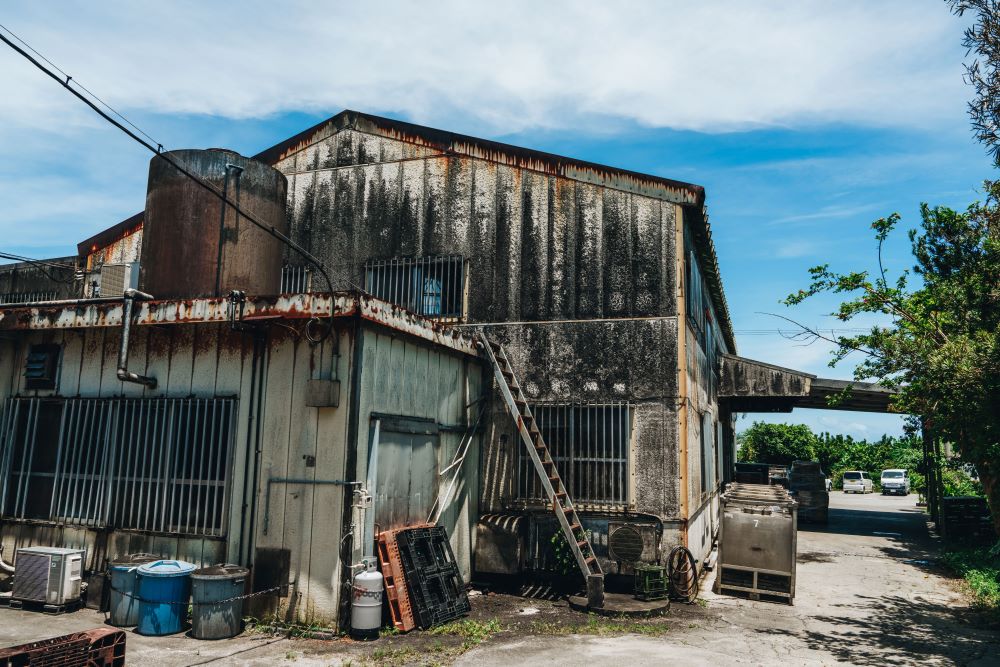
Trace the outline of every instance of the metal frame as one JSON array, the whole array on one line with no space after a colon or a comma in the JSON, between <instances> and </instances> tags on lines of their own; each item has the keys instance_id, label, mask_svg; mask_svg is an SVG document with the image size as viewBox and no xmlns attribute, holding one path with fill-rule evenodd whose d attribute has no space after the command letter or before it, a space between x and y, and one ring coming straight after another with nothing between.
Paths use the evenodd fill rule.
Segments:
<instances>
[{"instance_id":1,"label":"metal frame","mask_svg":"<svg viewBox=\"0 0 1000 667\"><path fill-rule=\"evenodd\" d=\"M13 292L0 294L0 305L9 304L31 303L44 302L55 300L58 295L56 291L44 291L42 292L27 292L23 293L17 292Z\"/></svg>"},{"instance_id":2,"label":"metal frame","mask_svg":"<svg viewBox=\"0 0 1000 667\"><path fill-rule=\"evenodd\" d=\"M615 402L535 403L531 407L552 457L576 504L624 509L631 505L631 445L635 404L630 402ZM542 490L527 453L522 451L518 461L517 502L528 504L545 502Z\"/></svg>"},{"instance_id":3,"label":"metal frame","mask_svg":"<svg viewBox=\"0 0 1000 667\"><path fill-rule=\"evenodd\" d=\"M233 448L236 431L236 398L12 398L6 399L0 425L0 516L15 519L151 532L224 537L227 527ZM39 414L44 403L59 405L58 436L55 441L39 441ZM28 516L27 503L29 496L46 492L46 485L38 485L38 478L51 478L48 516ZM55 450L52 472L33 472L35 455L49 455Z\"/></svg>"},{"instance_id":4,"label":"metal frame","mask_svg":"<svg viewBox=\"0 0 1000 667\"><path fill-rule=\"evenodd\" d=\"M282 266L280 286L280 293L307 293L311 291L312 279L312 268L305 266L286 265Z\"/></svg>"},{"instance_id":5,"label":"metal frame","mask_svg":"<svg viewBox=\"0 0 1000 667\"><path fill-rule=\"evenodd\" d=\"M365 265L365 290L376 297L398 305L412 312L429 318L446 321L460 321L465 315L465 263L462 255L445 255L368 260ZM433 287L428 291L429 283Z\"/></svg>"}]
</instances>

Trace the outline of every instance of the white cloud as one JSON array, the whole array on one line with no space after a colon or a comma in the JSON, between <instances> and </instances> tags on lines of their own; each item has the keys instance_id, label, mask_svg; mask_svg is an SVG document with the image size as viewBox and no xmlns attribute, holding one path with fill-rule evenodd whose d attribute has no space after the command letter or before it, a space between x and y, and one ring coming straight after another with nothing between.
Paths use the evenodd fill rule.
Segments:
<instances>
[{"instance_id":1,"label":"white cloud","mask_svg":"<svg viewBox=\"0 0 1000 667\"><path fill-rule=\"evenodd\" d=\"M289 110L334 111L344 107L401 113L417 121L501 134L536 127L577 127L609 121L709 131L833 121L879 125L923 125L964 113L959 20L950 16L943 2L818 2L607 3L594 0L555 3L389 2L371 3L245 2L238 5L197 2L21 2L19 11L6 6L5 24L122 111L212 114L235 118L260 117ZM0 56L6 93L0 101L0 123L31 127L87 122L80 108L69 112L65 91L8 52Z\"/></svg>"}]
</instances>

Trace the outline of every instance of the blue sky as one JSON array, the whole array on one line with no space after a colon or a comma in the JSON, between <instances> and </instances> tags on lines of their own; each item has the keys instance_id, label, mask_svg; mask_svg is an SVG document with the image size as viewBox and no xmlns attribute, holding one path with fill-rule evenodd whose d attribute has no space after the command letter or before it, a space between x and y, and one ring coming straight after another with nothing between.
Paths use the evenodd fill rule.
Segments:
<instances>
[{"instance_id":1,"label":"blue sky","mask_svg":"<svg viewBox=\"0 0 1000 667\"><path fill-rule=\"evenodd\" d=\"M197 2L7 2L0 21L169 148L223 146L251 155L347 107L703 185L741 355L830 377L849 378L851 363L827 369L828 350L821 343L805 347L774 332L789 326L763 313L780 313L820 328L843 327L824 315L835 305L826 299L788 310L777 301L807 283L807 267L826 262L843 269L871 268L874 257L870 221L898 210L906 227L916 225L919 202L964 207L978 196L977 187L993 172L983 149L972 140L964 107L970 91L962 82L962 20L951 16L941 1L700 3L637 2L377 3L246 2L239 14L221 5ZM5 251L37 257L71 254L77 242L143 208L148 155L7 49L0 52L0 233ZM764 417L867 438L900 431L899 417L823 411L798 411ZM887 248L890 267L908 267L904 233Z\"/></svg>"}]
</instances>

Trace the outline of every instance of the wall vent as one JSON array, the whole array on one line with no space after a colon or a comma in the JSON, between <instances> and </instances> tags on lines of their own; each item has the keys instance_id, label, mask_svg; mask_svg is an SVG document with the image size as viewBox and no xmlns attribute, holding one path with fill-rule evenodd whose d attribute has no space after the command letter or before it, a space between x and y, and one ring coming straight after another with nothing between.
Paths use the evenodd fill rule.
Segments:
<instances>
[{"instance_id":1,"label":"wall vent","mask_svg":"<svg viewBox=\"0 0 1000 667\"><path fill-rule=\"evenodd\" d=\"M610 559L630 564L638 562L642 556L644 548L644 541L642 536L636 528L626 525L610 531L608 544Z\"/></svg>"}]
</instances>

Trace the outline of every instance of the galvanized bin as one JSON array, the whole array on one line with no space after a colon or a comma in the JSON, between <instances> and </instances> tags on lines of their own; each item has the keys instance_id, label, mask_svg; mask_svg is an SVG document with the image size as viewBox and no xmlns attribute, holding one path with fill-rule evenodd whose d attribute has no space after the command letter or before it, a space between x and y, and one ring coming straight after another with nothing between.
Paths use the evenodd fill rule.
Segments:
<instances>
[{"instance_id":1,"label":"galvanized bin","mask_svg":"<svg viewBox=\"0 0 1000 667\"><path fill-rule=\"evenodd\" d=\"M192 613L192 636L198 639L222 639L236 636L242 631L243 597L245 592L248 569L235 565L217 565L194 571L191 575Z\"/></svg>"},{"instance_id":2,"label":"galvanized bin","mask_svg":"<svg viewBox=\"0 0 1000 667\"><path fill-rule=\"evenodd\" d=\"M722 497L722 518L719 535L718 573L714 592L761 600L780 601L792 604L794 598L797 539L797 504L783 487L737 483L729 485Z\"/></svg>"},{"instance_id":3,"label":"galvanized bin","mask_svg":"<svg viewBox=\"0 0 1000 667\"><path fill-rule=\"evenodd\" d=\"M137 591L137 568L143 565L158 560L157 556L146 554L131 554L109 564L109 578L111 586L109 598L110 624L119 627L132 627L138 624L139 605Z\"/></svg>"}]
</instances>

